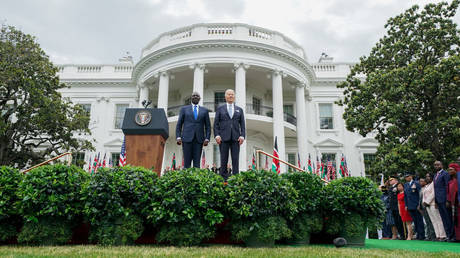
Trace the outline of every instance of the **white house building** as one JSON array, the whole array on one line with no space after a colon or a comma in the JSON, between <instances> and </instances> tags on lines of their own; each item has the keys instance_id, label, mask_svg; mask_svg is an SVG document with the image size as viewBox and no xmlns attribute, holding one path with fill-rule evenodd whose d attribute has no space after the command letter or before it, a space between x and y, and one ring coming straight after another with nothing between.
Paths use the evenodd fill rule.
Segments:
<instances>
[{"instance_id":1,"label":"white house building","mask_svg":"<svg viewBox=\"0 0 460 258\"><path fill-rule=\"evenodd\" d=\"M272 153L276 135L280 157L296 165L299 153L301 165L306 166L308 155L315 163L317 157L334 160L338 166L343 153L346 157L352 176L361 176L365 174L365 160L373 160L378 142L372 138L365 138L346 130L342 116L344 108L335 104L344 94L335 86L345 79L353 63L337 63L324 54L317 63L308 60L302 47L292 40L278 32L245 24L197 24L163 33L143 47L139 62L134 63L131 57L122 58L118 64L103 64L97 65L69 64L59 65L60 80L71 87L61 90L63 97L68 97L75 103L83 105L90 113L90 128L95 142L96 152L105 153L117 161L124 136L120 128L125 109L129 107L140 107L143 100L148 99L157 107L165 110L168 117L170 135L165 150L164 167L171 166L173 152L179 165L182 159L182 148L175 143L175 130L180 106L190 103L190 95L194 90L202 94L201 104L209 108L212 125L216 107L225 102L224 93L225 89L235 89L236 104L245 110L247 138L240 151L240 167L243 171L250 165L253 151L259 149ZM215 140L211 138L211 144L204 148L207 164L220 166L219 150ZM80 153L77 158L87 161L94 153ZM264 168L265 156L258 160Z\"/></svg>"}]
</instances>

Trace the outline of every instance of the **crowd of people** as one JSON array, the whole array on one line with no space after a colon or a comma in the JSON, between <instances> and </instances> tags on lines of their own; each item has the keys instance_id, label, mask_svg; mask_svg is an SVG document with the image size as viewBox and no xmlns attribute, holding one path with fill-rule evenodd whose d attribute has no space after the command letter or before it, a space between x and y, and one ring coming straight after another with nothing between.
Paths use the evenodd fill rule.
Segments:
<instances>
[{"instance_id":1,"label":"crowd of people","mask_svg":"<svg viewBox=\"0 0 460 258\"><path fill-rule=\"evenodd\" d=\"M404 182L400 182L397 177L392 177L388 180L379 188L383 191L382 199L386 207L386 212L381 233L382 239L403 240L414 240L441 241L455 242L460 240L460 194L458 190L460 187L460 156L456 163L450 163L446 172L441 161L434 161L434 173L427 173L426 175L417 177L411 173L404 174Z\"/></svg>"}]
</instances>

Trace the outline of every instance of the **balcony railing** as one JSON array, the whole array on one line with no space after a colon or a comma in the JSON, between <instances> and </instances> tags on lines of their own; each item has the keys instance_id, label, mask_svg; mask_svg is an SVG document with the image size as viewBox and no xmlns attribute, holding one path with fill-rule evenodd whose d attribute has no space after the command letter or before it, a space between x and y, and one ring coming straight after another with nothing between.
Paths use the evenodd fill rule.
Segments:
<instances>
[{"instance_id":1,"label":"balcony railing","mask_svg":"<svg viewBox=\"0 0 460 258\"><path fill-rule=\"evenodd\" d=\"M259 105L247 104L246 107L246 113L249 114L253 114L262 116L273 117L273 107ZM168 108L168 117L178 116L180 111L180 108L184 105L180 105L176 106L172 106ZM217 104L213 102L204 102L203 105L205 107L211 112L215 112L216 110L219 106L225 104L223 103ZM284 112L284 121L285 121L294 125L296 125L296 117L290 113Z\"/></svg>"}]
</instances>

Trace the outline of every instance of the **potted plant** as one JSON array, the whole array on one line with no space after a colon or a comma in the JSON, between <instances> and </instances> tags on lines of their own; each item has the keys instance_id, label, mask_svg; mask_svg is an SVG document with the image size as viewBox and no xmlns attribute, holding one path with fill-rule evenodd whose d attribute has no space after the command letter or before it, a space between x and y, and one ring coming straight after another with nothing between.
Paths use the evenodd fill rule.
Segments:
<instances>
[{"instance_id":1,"label":"potted plant","mask_svg":"<svg viewBox=\"0 0 460 258\"><path fill-rule=\"evenodd\" d=\"M347 244L353 246L364 246L366 231L367 227L379 227L384 219L384 205L380 199L381 193L378 189L376 184L369 179L362 177L348 177L332 181L324 187L325 194L323 200L324 211L326 215L326 219L325 228L327 233L343 237L347 240Z\"/></svg>"},{"instance_id":2,"label":"potted plant","mask_svg":"<svg viewBox=\"0 0 460 258\"><path fill-rule=\"evenodd\" d=\"M14 238L18 234L18 229L22 223L20 214L19 213L17 205L18 205L18 198L17 194L18 186L22 178L22 174L16 169L11 167L5 166L0 166L0 234L0 241L5 241Z\"/></svg>"},{"instance_id":3,"label":"potted plant","mask_svg":"<svg viewBox=\"0 0 460 258\"><path fill-rule=\"evenodd\" d=\"M298 194L291 182L270 171L260 170L249 170L251 171L242 172L229 178L226 188L227 196L226 206L231 225L233 238L244 241L246 245L251 247L266 246L273 246L275 241L282 238L291 236L291 231L288 226L286 219L293 219L298 210L297 206Z\"/></svg>"},{"instance_id":4,"label":"potted plant","mask_svg":"<svg viewBox=\"0 0 460 258\"><path fill-rule=\"evenodd\" d=\"M321 214L321 200L323 197L323 181L316 175L306 172L293 171L282 174L282 177L291 182L298 193L298 212L293 218L288 220L288 225L292 232L292 237L287 241L291 244L309 244L311 233L317 233L321 231L323 227L323 220Z\"/></svg>"},{"instance_id":5,"label":"potted plant","mask_svg":"<svg viewBox=\"0 0 460 258\"><path fill-rule=\"evenodd\" d=\"M20 212L24 218L24 226L18 236L18 242L22 243L48 245L63 244L67 243L71 238L73 228L82 222L84 204L82 200L82 188L89 182L89 175L79 167L72 166L59 165L48 165L35 168L24 175L23 180L19 183L18 194L19 201L18 203Z\"/></svg>"},{"instance_id":6,"label":"potted plant","mask_svg":"<svg viewBox=\"0 0 460 258\"><path fill-rule=\"evenodd\" d=\"M156 236L157 241L174 245L183 246L188 246L200 244L203 240L211 238L215 235L216 229L216 224L221 223L224 217L223 209L225 198L224 186L222 177L206 169L189 168L183 170L171 171L161 177L158 181L158 186L155 191L153 201L145 207L145 211L150 222L154 223L158 228L158 232Z\"/></svg>"},{"instance_id":7,"label":"potted plant","mask_svg":"<svg viewBox=\"0 0 460 258\"><path fill-rule=\"evenodd\" d=\"M157 174L147 169L139 167L124 166L126 167L115 167L108 169L99 169L92 177L89 185L85 190L85 213L89 220L91 226L90 233L90 241L98 243L102 245L120 245L133 244L136 239L142 234L146 220L143 210L146 204L150 203L154 191L156 187Z\"/></svg>"}]
</instances>

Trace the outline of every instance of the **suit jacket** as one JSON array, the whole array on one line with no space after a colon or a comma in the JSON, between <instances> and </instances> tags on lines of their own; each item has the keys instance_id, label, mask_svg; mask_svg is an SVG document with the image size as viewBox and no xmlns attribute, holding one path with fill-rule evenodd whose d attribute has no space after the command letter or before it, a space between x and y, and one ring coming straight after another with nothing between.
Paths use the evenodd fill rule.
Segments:
<instances>
[{"instance_id":1,"label":"suit jacket","mask_svg":"<svg viewBox=\"0 0 460 258\"><path fill-rule=\"evenodd\" d=\"M181 108L176 128L176 138L181 138L183 142L192 142L195 136L198 143L203 143L205 139L210 139L211 133L209 113L208 109L200 105L198 111L198 116L196 120L194 118L193 109L192 105L187 105Z\"/></svg>"},{"instance_id":2,"label":"suit jacket","mask_svg":"<svg viewBox=\"0 0 460 258\"><path fill-rule=\"evenodd\" d=\"M225 104L219 107L218 107L216 112L214 124L214 133L215 137L220 136L223 141L237 141L240 136L246 138L245 133L245 122L243 110L239 106L234 105L234 113L232 118L230 118L227 108L227 104Z\"/></svg>"},{"instance_id":3,"label":"suit jacket","mask_svg":"<svg viewBox=\"0 0 460 258\"><path fill-rule=\"evenodd\" d=\"M404 184L404 197L405 205L408 209L409 210L416 210L420 202L420 192L421 188L419 183L414 180L411 181L413 182L408 182Z\"/></svg>"},{"instance_id":4,"label":"suit jacket","mask_svg":"<svg viewBox=\"0 0 460 258\"><path fill-rule=\"evenodd\" d=\"M433 182L434 186L435 196L435 201L438 203L445 203L447 200L447 195L448 181L450 180L450 176L449 175L445 170L441 170L439 174L439 176L437 172L434 176Z\"/></svg>"}]
</instances>

